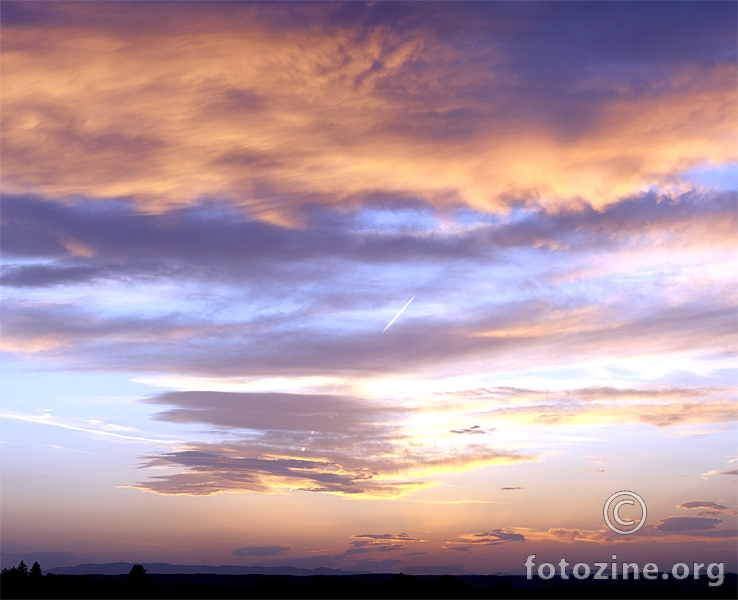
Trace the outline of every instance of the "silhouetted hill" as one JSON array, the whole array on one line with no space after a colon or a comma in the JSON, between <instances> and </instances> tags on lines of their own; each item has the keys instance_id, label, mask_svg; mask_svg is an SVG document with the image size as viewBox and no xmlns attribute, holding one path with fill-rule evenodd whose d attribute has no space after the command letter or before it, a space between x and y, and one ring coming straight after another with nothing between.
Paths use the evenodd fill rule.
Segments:
<instances>
[{"instance_id":1,"label":"silhouetted hill","mask_svg":"<svg viewBox=\"0 0 738 600\"><path fill-rule=\"evenodd\" d=\"M203 565L175 565L167 563L137 563L143 565L148 574L203 574L226 575L284 575L299 576L367 574L367 571L344 571L336 569L326 568L307 569L289 566L277 567L271 567L228 565L217 566ZM61 575L120 575L129 573L135 563L119 562L114 563L94 564L85 564L47 569L46 573Z\"/></svg>"}]
</instances>

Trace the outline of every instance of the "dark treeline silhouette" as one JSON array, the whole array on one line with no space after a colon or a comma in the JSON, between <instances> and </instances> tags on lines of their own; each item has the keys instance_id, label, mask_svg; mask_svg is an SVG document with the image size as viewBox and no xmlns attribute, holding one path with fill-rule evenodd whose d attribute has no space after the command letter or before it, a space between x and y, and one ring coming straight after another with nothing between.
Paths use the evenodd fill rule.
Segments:
<instances>
[{"instance_id":1,"label":"dark treeline silhouette","mask_svg":"<svg viewBox=\"0 0 738 600\"><path fill-rule=\"evenodd\" d=\"M293 598L587 598L609 599L625 598L632 600L643 598L737 598L738 581L735 574L726 574L724 584L718 587L709 587L707 579L663 580L595 581L526 579L522 576L410 576L402 574L332 575L299 576L277 575L148 574L142 565L134 565L127 575L43 575L39 563L35 562L30 571L22 560L18 567L3 569L0 575L0 597L5 598Z\"/></svg>"}]
</instances>

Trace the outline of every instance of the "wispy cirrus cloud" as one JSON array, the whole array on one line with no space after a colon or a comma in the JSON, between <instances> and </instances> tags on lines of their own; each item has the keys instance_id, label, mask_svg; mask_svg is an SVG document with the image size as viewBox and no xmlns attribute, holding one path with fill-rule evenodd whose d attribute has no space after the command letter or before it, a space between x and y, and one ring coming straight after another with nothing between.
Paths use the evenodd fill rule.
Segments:
<instances>
[{"instance_id":1,"label":"wispy cirrus cloud","mask_svg":"<svg viewBox=\"0 0 738 600\"><path fill-rule=\"evenodd\" d=\"M359 534L351 536L349 544L353 547L346 552L349 554L375 552L393 552L406 549L404 543L426 543L426 540L412 537L405 533L393 534L386 534Z\"/></svg>"},{"instance_id":2,"label":"wispy cirrus cloud","mask_svg":"<svg viewBox=\"0 0 738 600\"><path fill-rule=\"evenodd\" d=\"M688 509L704 508L708 508L714 510L721 511L728 510L727 507L717 503L713 501L695 501L693 502L688 502L677 506L677 508Z\"/></svg>"},{"instance_id":3,"label":"wispy cirrus cloud","mask_svg":"<svg viewBox=\"0 0 738 600\"><path fill-rule=\"evenodd\" d=\"M699 531L708 530L714 530L722 521L714 518L700 517L685 517L680 516L676 517L670 517L661 520L660 524L654 527L657 531L664 532Z\"/></svg>"},{"instance_id":4,"label":"wispy cirrus cloud","mask_svg":"<svg viewBox=\"0 0 738 600\"><path fill-rule=\"evenodd\" d=\"M360 334L325 327L327 314L315 309L285 307L287 311L249 311L242 317L232 317L225 308L220 315L191 315L178 309L156 314L90 314L90 310L67 303L28 303L7 299L4 304L5 324L3 342L6 350L19 355L41 351L45 360L71 366L84 364L89 368L184 372L214 376L297 374L332 374L357 372L402 373L455 362L465 358L470 366L494 353L500 365L510 368L526 356L529 365L558 363L564 353L568 362L582 362L596 357L622 362L637 353L704 353L712 362L719 359L720 350L731 342L732 309L719 303L701 302L661 308L658 313L633 308L617 313L618 305L582 308L547 302L517 303L517 312L508 313L505 305L483 305L461 317L421 315L405 320L403 337L380 337L366 331L367 325L350 317ZM672 407L678 414L690 408ZM143 352L140 346L142 341L150 342ZM173 354L173 346L182 350Z\"/></svg>"},{"instance_id":5,"label":"wispy cirrus cloud","mask_svg":"<svg viewBox=\"0 0 738 600\"><path fill-rule=\"evenodd\" d=\"M563 528L555 528L549 529L547 533L557 539L568 543L572 543L577 540L585 537L579 530L567 528Z\"/></svg>"},{"instance_id":6,"label":"wispy cirrus cloud","mask_svg":"<svg viewBox=\"0 0 738 600\"><path fill-rule=\"evenodd\" d=\"M697 422L729 422L729 415L733 405L729 388L691 388L671 387L636 389L626 389L607 387L598 387L560 391L530 390L513 388L481 389L446 393L442 395L456 411L464 410L478 418L484 416L498 420L510 418L530 424L543 423L550 425L576 424L580 419L589 422L629 422L644 423L660 427L666 427Z\"/></svg>"},{"instance_id":7,"label":"wispy cirrus cloud","mask_svg":"<svg viewBox=\"0 0 738 600\"><path fill-rule=\"evenodd\" d=\"M130 203L68 204L24 196L4 197L2 245L7 257L2 279L8 290L3 308L5 350L18 355L30 354L72 366L196 372L220 377L244 373L241 357L250 355L250 373L378 371L388 373L468 360L470 365L493 353L502 368L525 360L547 365L565 355L570 362L600 355L620 359L639 351L701 353L714 363L731 340L733 289L727 284L728 252L735 237L735 194L721 193L709 195L685 194L675 202L653 195L640 196L598 212L588 208L548 212L539 208L504 217L475 216L467 226L463 212L449 229L442 214L417 205L395 225L388 225L383 211L336 213L308 209L306 227L296 229L265 223L222 205L201 205L157 215L143 214ZM663 284L634 304L622 296L651 252L658 252L665 235L715 258L714 273L698 268L693 249L665 270L658 254L652 260ZM396 326L404 335L366 336L373 325L378 333L396 311L397 297L386 295L399 281L421 293L412 314ZM74 291L79 285L130 290L133 283L141 299L128 310L121 304L80 303ZM485 290L489 276L511 284L504 297L489 303ZM468 289L465 311L457 311L458 293L443 283L453 276ZM177 302L152 302L170 284L181 288ZM214 290L203 310L202 284ZM675 281L686 276L691 284L675 292ZM590 297L593 284L603 287L603 297ZM297 289L302 302L285 301ZM554 282L541 295L541 282ZM602 252L619 260L600 260ZM643 245L636 257L632 244ZM523 280L512 274L527 273Z\"/></svg>"},{"instance_id":8,"label":"wispy cirrus cloud","mask_svg":"<svg viewBox=\"0 0 738 600\"><path fill-rule=\"evenodd\" d=\"M378 213L355 211L335 214L309 206L297 209L306 223L298 229L260 222L245 209L237 209L221 202L174 209L161 216L142 213L133 203L118 201L72 204L19 195L4 197L2 249L5 255L54 260L52 264L11 267L5 273L6 285L26 287L72 284L92 278L130 277L137 275L186 278L206 278L250 275L279 276L276 267L322 259L333 259L366 264L409 263L417 261L449 262L487 260L508 248L544 248L567 249L574 254L620 248L666 236L690 245L729 246L735 241L736 193L716 192L701 194L692 192L674 196L651 194L633 196L598 212L584 205L549 212L534 204L517 215L486 217L480 213L474 226L461 224L447 229L447 216L416 200L408 207L402 229L394 229L389 222L378 227L371 222L381 215L382 205L376 206ZM207 265L216 272L201 270ZM709 228L710 239L703 237Z\"/></svg>"},{"instance_id":9,"label":"wispy cirrus cloud","mask_svg":"<svg viewBox=\"0 0 738 600\"><path fill-rule=\"evenodd\" d=\"M714 475L719 475L738 476L738 469L728 469L722 470L716 469L718 470L712 470L705 473L702 476L703 479L706 479Z\"/></svg>"},{"instance_id":10,"label":"wispy cirrus cloud","mask_svg":"<svg viewBox=\"0 0 738 600\"><path fill-rule=\"evenodd\" d=\"M455 541L446 542L445 548L461 552L467 552L478 546L499 546L511 542L522 542L526 540L525 535L507 531L504 529L493 529L493 530L476 534L466 535L462 536Z\"/></svg>"},{"instance_id":11,"label":"wispy cirrus cloud","mask_svg":"<svg viewBox=\"0 0 738 600\"><path fill-rule=\"evenodd\" d=\"M393 542L398 542L402 543L409 542L424 542L425 540L414 538L405 533L393 534L357 534L350 537L361 542L366 542L372 544L381 544Z\"/></svg>"},{"instance_id":12,"label":"wispy cirrus cloud","mask_svg":"<svg viewBox=\"0 0 738 600\"><path fill-rule=\"evenodd\" d=\"M450 430L451 433L459 434L478 435L482 435L493 432L495 430L494 428L486 430L482 428L478 425L475 425L468 428L456 429Z\"/></svg>"}]
</instances>

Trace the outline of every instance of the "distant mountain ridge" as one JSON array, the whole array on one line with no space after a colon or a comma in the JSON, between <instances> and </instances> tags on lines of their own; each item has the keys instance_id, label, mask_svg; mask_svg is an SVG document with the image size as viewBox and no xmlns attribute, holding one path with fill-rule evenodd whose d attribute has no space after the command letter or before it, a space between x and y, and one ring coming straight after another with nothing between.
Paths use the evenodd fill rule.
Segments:
<instances>
[{"instance_id":1,"label":"distant mountain ridge","mask_svg":"<svg viewBox=\"0 0 738 600\"><path fill-rule=\"evenodd\" d=\"M331 575L345 575L370 574L366 571L346 571L328 568L307 569L289 566L269 567L230 565L215 566L205 565L175 565L167 563L140 563L116 562L115 563L93 564L83 564L74 566L50 568L44 571L48 573L62 575L115 575L128 574L135 564L142 564L149 574L212 574L235 575L294 575L298 576Z\"/></svg>"}]
</instances>

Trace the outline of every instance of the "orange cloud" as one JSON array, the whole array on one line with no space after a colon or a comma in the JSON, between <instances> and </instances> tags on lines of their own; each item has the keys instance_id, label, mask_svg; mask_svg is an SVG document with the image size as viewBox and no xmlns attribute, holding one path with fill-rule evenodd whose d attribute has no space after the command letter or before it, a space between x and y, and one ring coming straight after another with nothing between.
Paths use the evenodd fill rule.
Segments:
<instances>
[{"instance_id":1,"label":"orange cloud","mask_svg":"<svg viewBox=\"0 0 738 600\"><path fill-rule=\"evenodd\" d=\"M461 203L483 210L504 210L511 198L535 198L548 207L569 206L580 197L598 208L647 187L679 182L679 173L694 166L735 162L735 66L685 70L674 75L667 89L643 98L600 100L596 116L577 136L562 136L530 112L513 118L502 111L514 98L504 96L511 77L501 48L485 56L488 69L481 74L453 46L421 25L401 33L386 26L278 27L274 16L285 8L241 10L203 15L198 7L198 25L163 8L120 13L118 7L100 7L117 25L88 19L86 7L57 9L72 17L66 25L7 26L3 32L3 176L6 192L35 192L51 196L134 197L146 213L205 197L228 198L262 219L296 226L295 207L301 203L356 203L371 193L422 197L438 206ZM453 91L475 91L480 76L496 100ZM153 29L147 19L161 16L162 29Z\"/></svg>"},{"instance_id":2,"label":"orange cloud","mask_svg":"<svg viewBox=\"0 0 738 600\"><path fill-rule=\"evenodd\" d=\"M204 495L251 492L272 493L282 491L287 487L301 491L346 495L357 498L398 497L421 488L436 485L440 475L486 464L512 463L533 458L512 452L501 452L489 449L473 448L477 452L448 452L449 456L426 459L425 452L403 447L400 443L387 445L386 451L369 457L360 456L361 450L367 451L367 446L360 449L349 447L331 451L314 451L307 455L297 453L278 456L253 455L253 448L242 444L189 445L187 450L148 457L144 467L162 467L180 469L180 472L152 476L147 480L130 487L163 495Z\"/></svg>"},{"instance_id":3,"label":"orange cloud","mask_svg":"<svg viewBox=\"0 0 738 600\"><path fill-rule=\"evenodd\" d=\"M587 425L609 423L643 423L660 427L702 424L729 423L733 421L734 405L727 388L714 387L694 388L665 386L658 389L620 389L609 387L548 391L507 388L485 389L449 394L465 401L452 406L455 411L472 415L481 422L493 422L502 426L506 422L522 425Z\"/></svg>"}]
</instances>

